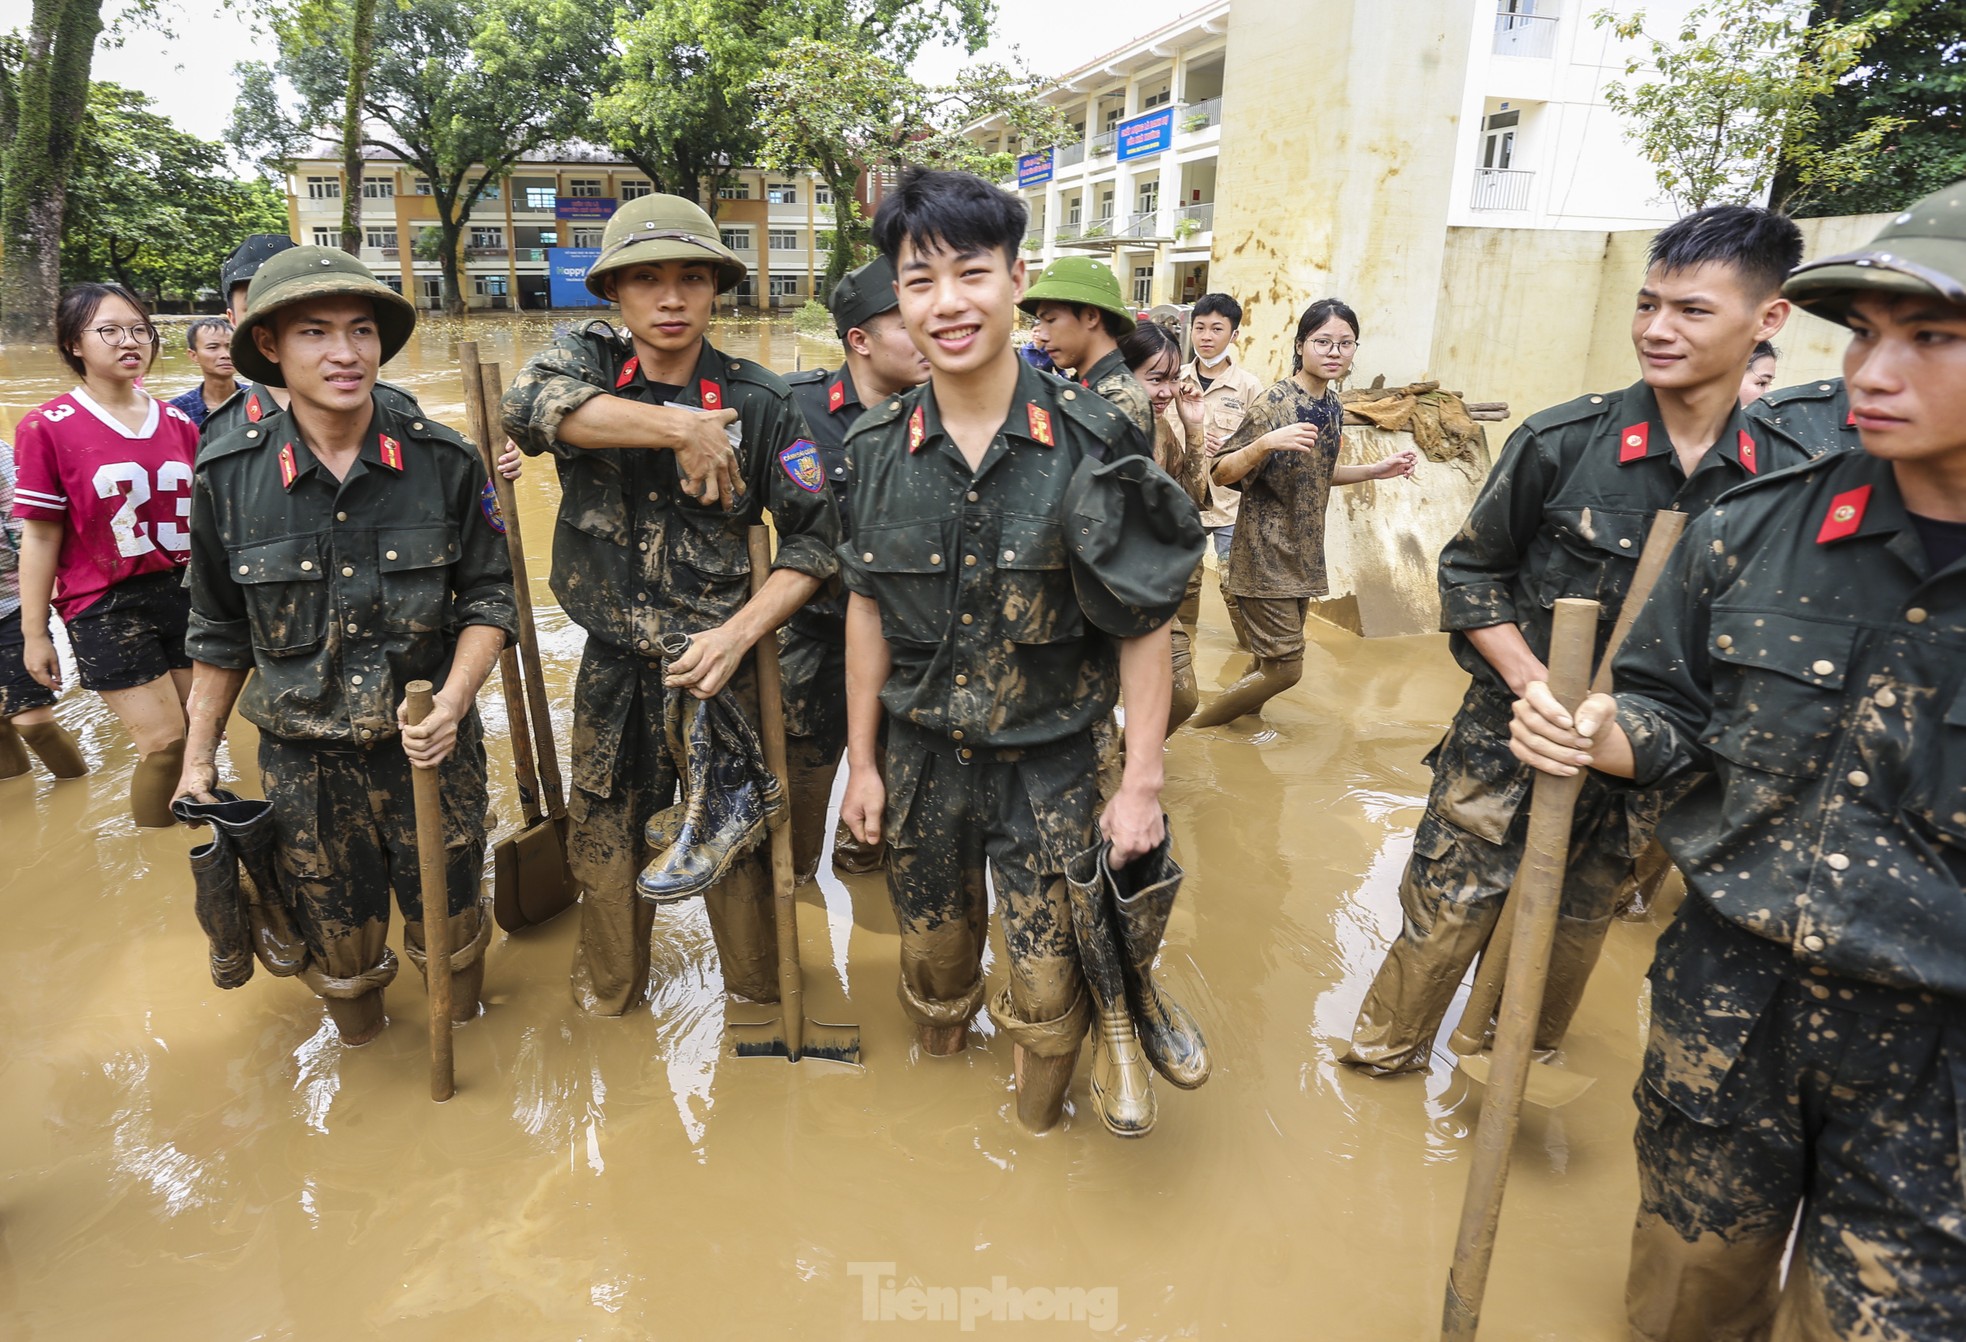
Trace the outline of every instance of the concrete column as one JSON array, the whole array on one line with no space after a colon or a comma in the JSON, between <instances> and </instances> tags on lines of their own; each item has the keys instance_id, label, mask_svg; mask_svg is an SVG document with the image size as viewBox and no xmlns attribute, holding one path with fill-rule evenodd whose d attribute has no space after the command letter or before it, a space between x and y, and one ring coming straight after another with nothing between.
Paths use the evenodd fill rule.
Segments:
<instances>
[{"instance_id":1,"label":"concrete column","mask_svg":"<svg viewBox=\"0 0 1966 1342\"><path fill-rule=\"evenodd\" d=\"M1287 346L1297 313L1318 297L1341 296L1359 311L1366 338L1354 380L1362 384L1379 372L1398 385L1428 372L1441 281L1448 206L1470 32L1466 6L1456 0L1405 0L1394 23L1376 0L1236 0L1229 23L1210 289L1232 293L1245 305L1244 354L1260 377L1288 369Z\"/></svg>"}]
</instances>

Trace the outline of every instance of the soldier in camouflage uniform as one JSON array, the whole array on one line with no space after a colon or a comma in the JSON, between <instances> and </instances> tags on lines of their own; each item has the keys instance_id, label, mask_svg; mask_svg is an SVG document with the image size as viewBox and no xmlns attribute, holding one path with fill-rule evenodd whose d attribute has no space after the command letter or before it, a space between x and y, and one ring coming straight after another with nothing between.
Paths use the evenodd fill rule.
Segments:
<instances>
[{"instance_id":1,"label":"soldier in camouflage uniform","mask_svg":"<svg viewBox=\"0 0 1966 1342\"><path fill-rule=\"evenodd\" d=\"M849 781L842 815L863 841L889 840L888 880L901 934L901 999L925 1053L952 1054L964 1046L967 1023L985 1000L986 866L1001 910L1009 983L991 1001L991 1015L1015 1046L1019 1118L1038 1132L1057 1123L1088 1015L1063 874L1066 862L1093 843L1097 792L1091 731L1125 691L1130 707L1125 781L1098 819L1119 866L1152 849L1165 833L1159 802L1170 683L1169 623L1201 548L1199 521L1174 482L1152 465L1138 429L1106 400L1024 365L1010 342L1026 213L1019 200L967 174L908 170L876 216L875 239L899 273L902 317L933 367L930 385L867 410L846 446L855 496L854 541L843 548L848 610ZM1134 479L1142 506L1124 524L1096 514L1074 482ZM1187 508L1185 540L1161 545L1149 517L1181 518L1174 504ZM1124 574L1139 604L1115 611L1108 584ZM884 780L875 761L882 709L889 732Z\"/></svg>"},{"instance_id":2,"label":"soldier in camouflage uniform","mask_svg":"<svg viewBox=\"0 0 1966 1342\"><path fill-rule=\"evenodd\" d=\"M592 293L619 304L626 335L599 321L557 340L527 363L503 399L503 427L527 454L552 456L562 485L550 584L563 609L588 635L575 689L568 859L585 892L572 982L576 1003L597 1014L619 1015L647 996L653 910L634 890L636 875L653 856L643 824L675 800L679 771L663 735L665 696L684 692L706 699L730 683L756 726L756 683L746 655L835 574L839 524L820 456L783 380L757 363L724 355L705 339L716 294L739 285L747 272L702 209L676 196L651 195L626 203L611 218L586 283ZM777 1000L776 949L767 860L762 849L741 857L705 897L727 989L757 1001ZM757 596L750 595L747 531L768 508L779 540L772 573ZM670 632L690 635L690 650L665 665L658 641Z\"/></svg>"},{"instance_id":3,"label":"soldier in camouflage uniform","mask_svg":"<svg viewBox=\"0 0 1966 1342\"><path fill-rule=\"evenodd\" d=\"M516 627L509 558L477 451L447 427L403 414L373 394L375 371L410 338L415 311L343 251L302 246L281 252L254 276L247 311L231 340L235 365L262 385L285 387L291 404L204 446L192 494L189 652L195 662L185 763L176 795L213 801L216 747L234 702L260 732L260 768L278 839L278 865L310 952L302 977L324 1000L344 1043L362 1044L384 1026L382 992L398 968L386 944L391 888L408 924L405 946L421 967L421 900L411 764L439 768L457 1018L476 1015L491 924L478 900L486 832L486 763L475 695ZM417 728L402 723L405 685L420 678L437 684L434 712Z\"/></svg>"},{"instance_id":4,"label":"soldier in camouflage uniform","mask_svg":"<svg viewBox=\"0 0 1966 1342\"><path fill-rule=\"evenodd\" d=\"M1457 986L1489 937L1525 848L1531 773L1508 750L1509 703L1524 686L1545 676L1553 601L1568 596L1600 602L1600 654L1632 578L1652 515L1664 507L1699 514L1730 488L1803 459L1787 445L1753 435L1738 403L1738 385L1754 344L1778 331L1789 311L1778 286L1800 256L1801 238L1791 221L1764 210L1726 205L1691 214L1656 235L1631 328L1643 380L1620 392L1591 395L1533 415L1512 436L1459 531L1439 559L1442 619L1453 653L1474 679L1444 739L1427 758L1434 779L1401 886L1402 928L1366 995L1344 1061L1378 1075L1427 1069L1430 1047ZM1619 891L1672 793L1592 778L1577 801L1560 921L1537 1045L1551 1049L1561 1042L1608 930Z\"/></svg>"},{"instance_id":5,"label":"soldier in camouflage uniform","mask_svg":"<svg viewBox=\"0 0 1966 1342\"><path fill-rule=\"evenodd\" d=\"M1857 450L1861 447L1843 378L1833 378L1772 391L1747 407L1748 418L1757 435L1780 439L1812 458L1831 452Z\"/></svg>"},{"instance_id":6,"label":"soldier in camouflage uniform","mask_svg":"<svg viewBox=\"0 0 1966 1342\"><path fill-rule=\"evenodd\" d=\"M1138 450L1150 453L1155 434L1152 403L1118 350L1117 341L1130 333L1137 323L1133 310L1124 302L1117 275L1104 263L1088 257L1064 257L1052 263L1029 286L1019 306L1036 319L1038 333L1056 366L1072 369L1077 381L1117 407L1141 434L1146 446Z\"/></svg>"},{"instance_id":7,"label":"soldier in camouflage uniform","mask_svg":"<svg viewBox=\"0 0 1966 1342\"><path fill-rule=\"evenodd\" d=\"M892 265L882 256L843 276L828 301L846 357L838 370L814 369L793 374L785 380L815 441L846 539L853 533L844 448L846 435L866 408L921 384L929 368L899 318ZM824 823L846 738L845 683L845 590L833 583L789 620L780 633L796 872L802 881L815 875L824 844ZM857 874L879 870L884 858L880 848L866 849L843 823L834 835L834 865Z\"/></svg>"},{"instance_id":8,"label":"soldier in camouflage uniform","mask_svg":"<svg viewBox=\"0 0 1966 1342\"><path fill-rule=\"evenodd\" d=\"M1689 901L1657 947L1643 1077L1636 1087L1640 1198L1626 1298L1634 1337L1654 1342L1781 1337L1919 1342L1966 1337L1966 927L1966 577L1966 182L1898 214L1870 247L1800 267L1785 289L1797 303L1853 329L1844 367L1863 446L1741 487L1692 524L1617 661L1617 690L1565 715L1541 684L1530 686L1514 730L1517 754L1556 774L1593 768L1651 786L1676 777L1698 780L1658 831L1689 883Z\"/></svg>"}]
</instances>

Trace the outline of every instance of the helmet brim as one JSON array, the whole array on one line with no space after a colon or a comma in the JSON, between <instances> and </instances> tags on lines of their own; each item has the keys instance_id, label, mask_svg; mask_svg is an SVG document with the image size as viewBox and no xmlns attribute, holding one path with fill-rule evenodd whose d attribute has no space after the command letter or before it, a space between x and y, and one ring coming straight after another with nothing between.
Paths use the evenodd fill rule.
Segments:
<instances>
[{"instance_id":1,"label":"helmet brim","mask_svg":"<svg viewBox=\"0 0 1966 1342\"><path fill-rule=\"evenodd\" d=\"M1852 252L1827 257L1798 267L1784 284L1783 294L1798 306L1839 324L1846 324L1849 302L1865 292L1895 295L1932 295L1954 303L1966 303L1966 241L1943 238L1899 237Z\"/></svg>"},{"instance_id":2,"label":"helmet brim","mask_svg":"<svg viewBox=\"0 0 1966 1342\"><path fill-rule=\"evenodd\" d=\"M628 241L612 252L604 251L584 277L585 286L596 298L612 301L600 282L605 275L636 265L667 261L693 261L713 264L716 268L718 293L727 292L741 285L749 274L749 268L736 254L720 244L697 238L654 237Z\"/></svg>"}]
</instances>

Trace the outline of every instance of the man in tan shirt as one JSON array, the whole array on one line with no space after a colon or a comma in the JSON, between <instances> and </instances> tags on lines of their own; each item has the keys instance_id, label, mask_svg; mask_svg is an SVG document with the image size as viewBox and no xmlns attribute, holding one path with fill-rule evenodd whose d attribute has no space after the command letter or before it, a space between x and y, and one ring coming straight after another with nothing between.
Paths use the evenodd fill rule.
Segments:
<instances>
[{"instance_id":1,"label":"man in tan shirt","mask_svg":"<svg viewBox=\"0 0 1966 1342\"><path fill-rule=\"evenodd\" d=\"M1233 350L1242 317L1242 306L1228 294L1208 293L1196 301L1191 318L1190 337L1195 357L1180 370L1182 383L1200 390L1203 398L1206 452L1213 455L1240 426L1247 412L1265 387L1261 380L1238 364ZM1247 650L1249 644L1239 605L1226 586L1230 549L1241 495L1236 489L1210 483L1208 501L1202 509L1202 524L1212 537L1217 563L1218 585L1239 645Z\"/></svg>"}]
</instances>

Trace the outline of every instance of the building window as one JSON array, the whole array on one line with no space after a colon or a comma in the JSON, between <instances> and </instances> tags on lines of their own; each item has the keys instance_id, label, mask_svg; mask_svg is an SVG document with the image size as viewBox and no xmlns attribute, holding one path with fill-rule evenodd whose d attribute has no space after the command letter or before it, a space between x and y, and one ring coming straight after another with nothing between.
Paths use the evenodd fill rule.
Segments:
<instances>
[{"instance_id":1,"label":"building window","mask_svg":"<svg viewBox=\"0 0 1966 1342\"><path fill-rule=\"evenodd\" d=\"M380 277L385 286L397 294L402 294L402 281L399 273L391 273Z\"/></svg>"},{"instance_id":2,"label":"building window","mask_svg":"<svg viewBox=\"0 0 1966 1342\"><path fill-rule=\"evenodd\" d=\"M573 228L571 232L570 246L576 248L600 248L605 230L597 228Z\"/></svg>"},{"instance_id":3,"label":"building window","mask_svg":"<svg viewBox=\"0 0 1966 1342\"><path fill-rule=\"evenodd\" d=\"M545 248L558 247L557 229L540 229L538 246Z\"/></svg>"},{"instance_id":4,"label":"building window","mask_svg":"<svg viewBox=\"0 0 1966 1342\"><path fill-rule=\"evenodd\" d=\"M569 179L569 196L576 198L599 198L602 194L602 182L598 179Z\"/></svg>"},{"instance_id":5,"label":"building window","mask_svg":"<svg viewBox=\"0 0 1966 1342\"><path fill-rule=\"evenodd\" d=\"M620 199L624 201L637 199L653 194L653 187L651 183L645 180L629 180L622 182L620 189Z\"/></svg>"},{"instance_id":6,"label":"building window","mask_svg":"<svg viewBox=\"0 0 1966 1342\"><path fill-rule=\"evenodd\" d=\"M1158 209L1158 179L1149 179L1140 184L1137 194L1136 212L1142 214L1152 214Z\"/></svg>"},{"instance_id":7,"label":"building window","mask_svg":"<svg viewBox=\"0 0 1966 1342\"><path fill-rule=\"evenodd\" d=\"M507 277L500 275L481 275L474 277L474 293L483 296L507 296Z\"/></svg>"},{"instance_id":8,"label":"building window","mask_svg":"<svg viewBox=\"0 0 1966 1342\"><path fill-rule=\"evenodd\" d=\"M769 295L774 299L796 297L801 293L800 277L773 275L769 281Z\"/></svg>"},{"instance_id":9,"label":"building window","mask_svg":"<svg viewBox=\"0 0 1966 1342\"><path fill-rule=\"evenodd\" d=\"M364 175L362 186L362 196L366 199L391 199L396 195L394 176L374 177Z\"/></svg>"},{"instance_id":10,"label":"building window","mask_svg":"<svg viewBox=\"0 0 1966 1342\"><path fill-rule=\"evenodd\" d=\"M801 248L800 234L797 230L771 229L769 233L769 249L775 251L795 251Z\"/></svg>"},{"instance_id":11,"label":"building window","mask_svg":"<svg viewBox=\"0 0 1966 1342\"><path fill-rule=\"evenodd\" d=\"M320 200L329 199L339 199L341 195L341 182L339 177L323 176L310 176L306 180L308 198Z\"/></svg>"},{"instance_id":12,"label":"building window","mask_svg":"<svg viewBox=\"0 0 1966 1342\"><path fill-rule=\"evenodd\" d=\"M1164 105L1171 101L1171 86L1162 86L1156 91L1147 95L1143 98L1141 106L1145 110Z\"/></svg>"},{"instance_id":13,"label":"building window","mask_svg":"<svg viewBox=\"0 0 1966 1342\"><path fill-rule=\"evenodd\" d=\"M553 187L527 187L524 194L525 208L530 211L550 211L556 209L557 193Z\"/></svg>"},{"instance_id":14,"label":"building window","mask_svg":"<svg viewBox=\"0 0 1966 1342\"><path fill-rule=\"evenodd\" d=\"M438 277L422 277L419 282L419 288L424 299L428 302L434 304L441 300L442 294L442 280Z\"/></svg>"},{"instance_id":15,"label":"building window","mask_svg":"<svg viewBox=\"0 0 1966 1342\"><path fill-rule=\"evenodd\" d=\"M1154 271L1152 266L1136 266L1133 270L1132 302L1137 307L1143 308L1149 306L1151 296Z\"/></svg>"},{"instance_id":16,"label":"building window","mask_svg":"<svg viewBox=\"0 0 1966 1342\"><path fill-rule=\"evenodd\" d=\"M724 228L719 231L722 245L733 251L749 251L752 247L750 230L746 228Z\"/></svg>"},{"instance_id":17,"label":"building window","mask_svg":"<svg viewBox=\"0 0 1966 1342\"><path fill-rule=\"evenodd\" d=\"M735 184L718 188L718 198L724 200L751 200L749 181L740 181Z\"/></svg>"},{"instance_id":18,"label":"building window","mask_svg":"<svg viewBox=\"0 0 1966 1342\"><path fill-rule=\"evenodd\" d=\"M433 194L431 181L426 177L419 175L414 180L413 193L418 196L429 196Z\"/></svg>"},{"instance_id":19,"label":"building window","mask_svg":"<svg viewBox=\"0 0 1966 1342\"><path fill-rule=\"evenodd\" d=\"M365 242L368 247L376 249L396 249L398 245L396 229L368 228L365 232Z\"/></svg>"},{"instance_id":20,"label":"building window","mask_svg":"<svg viewBox=\"0 0 1966 1342\"><path fill-rule=\"evenodd\" d=\"M502 227L490 226L474 226L471 230L469 245L473 248L502 250L506 244Z\"/></svg>"},{"instance_id":21,"label":"building window","mask_svg":"<svg viewBox=\"0 0 1966 1342\"><path fill-rule=\"evenodd\" d=\"M787 183L772 183L767 186L767 201L771 204L796 204L798 199L797 184Z\"/></svg>"},{"instance_id":22,"label":"building window","mask_svg":"<svg viewBox=\"0 0 1966 1342\"><path fill-rule=\"evenodd\" d=\"M339 228L315 227L312 231L313 245L320 247L335 248L339 246Z\"/></svg>"},{"instance_id":23,"label":"building window","mask_svg":"<svg viewBox=\"0 0 1966 1342\"><path fill-rule=\"evenodd\" d=\"M485 183L477 197L478 201L498 201L501 197L501 189L497 181Z\"/></svg>"},{"instance_id":24,"label":"building window","mask_svg":"<svg viewBox=\"0 0 1966 1342\"><path fill-rule=\"evenodd\" d=\"M1122 108L1117 106L1107 110L1104 115L1102 131L1109 132L1114 130L1121 117Z\"/></svg>"},{"instance_id":25,"label":"building window","mask_svg":"<svg viewBox=\"0 0 1966 1342\"><path fill-rule=\"evenodd\" d=\"M833 194L830 186L815 183L813 195L814 203L820 205L831 205L833 201Z\"/></svg>"}]
</instances>

